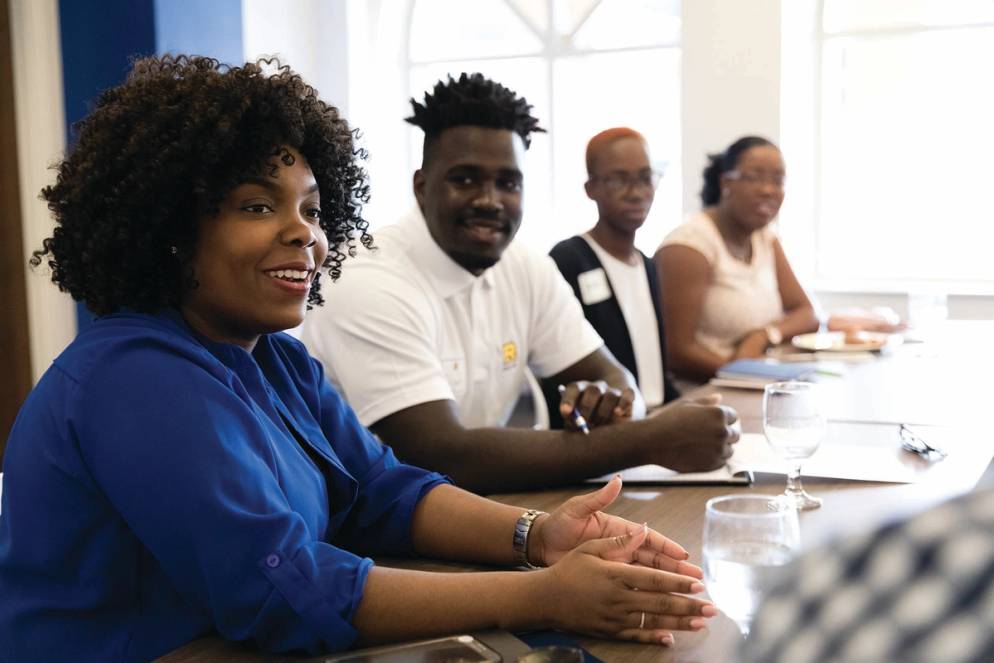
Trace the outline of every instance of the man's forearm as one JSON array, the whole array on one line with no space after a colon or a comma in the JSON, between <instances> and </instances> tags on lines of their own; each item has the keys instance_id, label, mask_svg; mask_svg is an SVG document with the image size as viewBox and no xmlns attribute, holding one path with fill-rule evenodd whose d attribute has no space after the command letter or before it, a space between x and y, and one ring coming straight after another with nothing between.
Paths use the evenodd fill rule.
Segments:
<instances>
[{"instance_id":1,"label":"man's forearm","mask_svg":"<svg viewBox=\"0 0 994 663\"><path fill-rule=\"evenodd\" d=\"M460 486L477 493L508 492L569 484L648 462L646 456L653 437L648 420L594 428L588 436L577 432L487 428L459 430L416 439L408 434L402 439L391 440L389 436L381 435L384 441L394 447L399 457L410 463L447 474Z\"/></svg>"}]
</instances>

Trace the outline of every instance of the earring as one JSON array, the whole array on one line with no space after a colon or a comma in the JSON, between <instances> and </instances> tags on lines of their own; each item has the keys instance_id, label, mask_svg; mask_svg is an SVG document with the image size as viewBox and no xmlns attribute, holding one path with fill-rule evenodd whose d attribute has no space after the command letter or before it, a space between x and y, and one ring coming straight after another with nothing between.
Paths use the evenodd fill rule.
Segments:
<instances>
[{"instance_id":1,"label":"earring","mask_svg":"<svg viewBox=\"0 0 994 663\"><path fill-rule=\"evenodd\" d=\"M172 246L170 246L170 253L173 255L177 255L178 253L178 248L174 245Z\"/></svg>"}]
</instances>

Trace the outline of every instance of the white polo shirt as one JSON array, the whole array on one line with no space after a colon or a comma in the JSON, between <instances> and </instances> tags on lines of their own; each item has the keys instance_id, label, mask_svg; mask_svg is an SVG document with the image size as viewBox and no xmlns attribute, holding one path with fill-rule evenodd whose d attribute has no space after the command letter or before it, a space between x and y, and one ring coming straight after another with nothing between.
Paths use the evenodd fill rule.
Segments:
<instances>
[{"instance_id":1,"label":"white polo shirt","mask_svg":"<svg viewBox=\"0 0 994 663\"><path fill-rule=\"evenodd\" d=\"M434 242L420 213L397 224L376 230L373 251L360 250L359 257L346 261L339 282L323 286L324 305L309 312L300 337L323 364L327 375L367 426L403 409L434 400L455 400L462 425L468 428L505 425L520 394L527 365L539 377L552 376L579 361L603 345L601 338L585 319L578 301L550 258L513 241L496 265L477 277L453 261Z\"/></svg>"}]
</instances>

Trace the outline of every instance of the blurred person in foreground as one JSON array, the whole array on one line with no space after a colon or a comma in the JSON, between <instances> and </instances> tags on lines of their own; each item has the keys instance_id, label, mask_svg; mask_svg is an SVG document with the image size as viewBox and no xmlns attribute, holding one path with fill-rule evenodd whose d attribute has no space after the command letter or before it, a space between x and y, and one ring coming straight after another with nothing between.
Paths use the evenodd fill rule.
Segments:
<instances>
[{"instance_id":1,"label":"blurred person in foreground","mask_svg":"<svg viewBox=\"0 0 994 663\"><path fill-rule=\"evenodd\" d=\"M650 411L679 397L665 365L665 339L659 283L654 263L635 247L635 236L649 214L661 173L653 168L646 139L639 132L626 127L606 129L589 140L586 150L587 181L584 186L586 194L597 206L598 219L589 231L558 243L549 253L581 304L584 315L605 342L609 350L634 376Z\"/></svg>"},{"instance_id":2,"label":"blurred person in foreground","mask_svg":"<svg viewBox=\"0 0 994 663\"><path fill-rule=\"evenodd\" d=\"M785 168L780 149L764 138L748 136L735 141L722 153L709 155L701 197L704 208L666 236L654 258L660 274L670 367L678 376L692 380L707 380L723 365L735 359L761 357L770 348L797 335L818 330L819 322L812 304L797 279L771 225L784 200Z\"/></svg>"},{"instance_id":3,"label":"blurred person in foreground","mask_svg":"<svg viewBox=\"0 0 994 663\"><path fill-rule=\"evenodd\" d=\"M938 506L911 519L807 553L788 568L759 608L742 656L743 663L902 662L983 663L991 661L994 650L994 492L988 487Z\"/></svg>"},{"instance_id":4,"label":"blurred person in foreground","mask_svg":"<svg viewBox=\"0 0 994 663\"><path fill-rule=\"evenodd\" d=\"M601 512L619 495L619 478L546 514L496 503L455 488L443 476L401 463L362 426L300 343L279 331L299 325L308 307L322 305L321 269L338 278L347 255L372 242L359 212L368 192L349 125L289 68L268 60L229 69L206 57L166 56L137 61L124 84L103 93L78 130L78 141L57 168L57 181L42 192L58 224L32 262L51 266L53 281L99 316L56 360L24 403L6 445L0 529L0 659L21 663L70 657L77 661L148 661L212 632L271 651L326 652L366 644L481 629L552 627L623 639L670 644L675 629L700 629L714 606L683 595L701 592L701 573L680 546L650 529ZM532 573L431 573L381 568L364 554L413 554L507 566L548 566ZM350 308L334 308L337 317L353 315Z\"/></svg>"},{"instance_id":5,"label":"blurred person in foreground","mask_svg":"<svg viewBox=\"0 0 994 663\"><path fill-rule=\"evenodd\" d=\"M561 485L652 462L681 471L714 469L724 463L737 436L734 411L711 404L680 404L642 420L646 408L632 376L617 360L585 319L576 299L551 259L513 240L521 224L525 189L524 158L533 133L541 130L525 99L482 74L466 74L437 83L421 104L412 100L414 115L407 120L424 131L422 166L412 176L418 213L377 232L377 251L360 256L327 295L331 306L308 316L301 337L358 414L360 420L407 461L450 475L458 485L482 493ZM570 424L565 431L505 428L530 368L539 377L565 388L557 406ZM575 407L586 420L590 432L585 435L570 415Z\"/></svg>"}]
</instances>

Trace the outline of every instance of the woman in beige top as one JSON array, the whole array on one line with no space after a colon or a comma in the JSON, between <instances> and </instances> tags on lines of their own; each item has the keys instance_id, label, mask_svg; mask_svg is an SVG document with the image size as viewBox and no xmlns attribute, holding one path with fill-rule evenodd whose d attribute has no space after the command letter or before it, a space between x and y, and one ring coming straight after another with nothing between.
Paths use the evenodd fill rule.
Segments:
<instances>
[{"instance_id":1,"label":"woman in beige top","mask_svg":"<svg viewBox=\"0 0 994 663\"><path fill-rule=\"evenodd\" d=\"M777 237L769 225L778 213L784 197L785 166L779 148L764 138L749 136L737 140L722 153L709 156L701 194L704 210L694 215L665 238L654 259L661 278L664 322L667 333L668 366L682 378L705 379L714 375L719 367L734 359L762 356L768 348L798 334L817 330L819 323L812 305L793 272Z\"/></svg>"}]
</instances>

